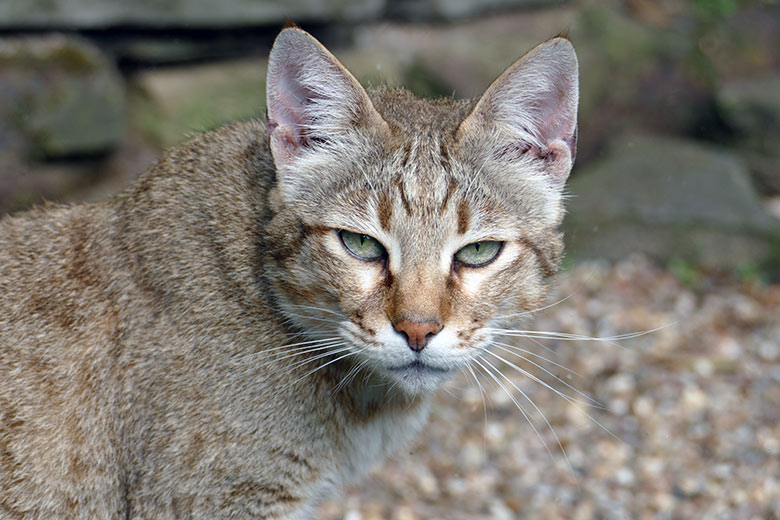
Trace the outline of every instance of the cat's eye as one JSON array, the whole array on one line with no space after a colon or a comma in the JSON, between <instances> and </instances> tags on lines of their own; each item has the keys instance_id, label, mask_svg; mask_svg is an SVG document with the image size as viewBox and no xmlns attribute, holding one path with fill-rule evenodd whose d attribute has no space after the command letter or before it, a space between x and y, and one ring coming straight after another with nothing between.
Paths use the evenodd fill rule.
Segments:
<instances>
[{"instance_id":1,"label":"cat's eye","mask_svg":"<svg viewBox=\"0 0 780 520\"><path fill-rule=\"evenodd\" d=\"M483 241L473 243L466 246L457 251L455 255L455 260L469 267L481 267L493 261L498 255L504 242L494 241Z\"/></svg>"},{"instance_id":2,"label":"cat's eye","mask_svg":"<svg viewBox=\"0 0 780 520\"><path fill-rule=\"evenodd\" d=\"M386 251L379 241L368 235L342 230L338 233L341 240L346 249L355 256L363 260L378 260L382 258L386 255Z\"/></svg>"}]
</instances>

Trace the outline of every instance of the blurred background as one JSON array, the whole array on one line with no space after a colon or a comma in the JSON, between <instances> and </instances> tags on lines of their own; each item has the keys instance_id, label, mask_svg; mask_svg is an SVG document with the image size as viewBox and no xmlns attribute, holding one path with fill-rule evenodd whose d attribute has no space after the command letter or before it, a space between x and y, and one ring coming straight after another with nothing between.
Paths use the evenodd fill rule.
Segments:
<instances>
[{"instance_id":1,"label":"blurred background","mask_svg":"<svg viewBox=\"0 0 780 520\"><path fill-rule=\"evenodd\" d=\"M402 85L421 96L477 97L506 67L534 45L561 32L570 35L581 63L580 146L569 186L565 272L551 301L564 300L541 315L536 327L592 338L655 329L640 338L612 341L532 341L494 366L511 379L501 381L522 402L513 402L482 366L484 390L463 378L437 400L433 421L418 444L338 501L323 505L322 519L507 518L780 518L780 413L780 7L776 0L285 0L0 0L0 216L45 201L97 200L126 186L169 146L226 121L263 115L266 57L276 33L289 18L324 42L365 85ZM576 404L523 375L519 366L562 393L577 396L568 384L597 398L600 408Z\"/></svg>"}]
</instances>

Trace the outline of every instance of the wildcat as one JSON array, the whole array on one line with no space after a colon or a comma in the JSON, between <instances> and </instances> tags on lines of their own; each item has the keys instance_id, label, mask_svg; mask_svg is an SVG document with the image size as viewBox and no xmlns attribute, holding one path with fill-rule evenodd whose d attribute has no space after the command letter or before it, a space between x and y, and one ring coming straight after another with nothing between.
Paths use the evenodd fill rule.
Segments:
<instances>
[{"instance_id":1,"label":"wildcat","mask_svg":"<svg viewBox=\"0 0 780 520\"><path fill-rule=\"evenodd\" d=\"M267 121L237 122L197 136L168 152L129 189L106 202L68 206L47 205L0 220L0 518L310 518L321 500L411 439L423 427L430 393L481 355L500 316L537 308L561 256L562 189L574 159L578 91L577 60L570 42L560 36L536 47L502 74L478 100L422 100L401 89L365 90L331 53L304 31L291 27L281 31L268 58Z\"/></svg>"}]
</instances>

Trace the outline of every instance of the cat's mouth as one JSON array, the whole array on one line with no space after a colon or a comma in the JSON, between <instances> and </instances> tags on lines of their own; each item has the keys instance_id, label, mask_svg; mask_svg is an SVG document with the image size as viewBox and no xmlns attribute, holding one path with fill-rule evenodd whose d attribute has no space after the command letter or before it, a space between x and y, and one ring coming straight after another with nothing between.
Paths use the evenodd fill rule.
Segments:
<instances>
[{"instance_id":1,"label":"cat's mouth","mask_svg":"<svg viewBox=\"0 0 780 520\"><path fill-rule=\"evenodd\" d=\"M451 371L450 370L435 366L425 363L418 359L409 363L396 367L389 367L388 370L392 372L406 372L408 371L418 373L418 374L433 373L443 374Z\"/></svg>"},{"instance_id":2,"label":"cat's mouth","mask_svg":"<svg viewBox=\"0 0 780 520\"><path fill-rule=\"evenodd\" d=\"M411 362L399 366L385 367L385 372L390 378L398 383L406 391L412 394L422 394L429 393L436 390L445 381L452 375L453 371L449 369L429 364L418 359Z\"/></svg>"}]
</instances>

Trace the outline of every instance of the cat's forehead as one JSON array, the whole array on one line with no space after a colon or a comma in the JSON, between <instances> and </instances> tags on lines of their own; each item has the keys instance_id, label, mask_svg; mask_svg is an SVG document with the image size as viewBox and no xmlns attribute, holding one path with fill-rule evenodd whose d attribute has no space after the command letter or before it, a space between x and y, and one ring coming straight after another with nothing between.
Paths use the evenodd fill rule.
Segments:
<instances>
[{"instance_id":1,"label":"cat's forehead","mask_svg":"<svg viewBox=\"0 0 780 520\"><path fill-rule=\"evenodd\" d=\"M470 112L473 106L473 101L448 98L425 99L417 97L405 89L394 89L382 88L369 91L369 95L374 106L384 120L388 122L398 136L416 136L445 137L449 138L453 136L458 126Z\"/></svg>"},{"instance_id":2,"label":"cat's forehead","mask_svg":"<svg viewBox=\"0 0 780 520\"><path fill-rule=\"evenodd\" d=\"M391 236L412 248L441 245L454 235L467 237L472 230L488 236L494 229L512 233L518 224L518 215L527 211L537 197L529 196L516 188L524 183L510 181L523 172L493 172L483 151L463 147L455 137L459 126L470 114L474 105L473 101L449 99L421 99L402 89L381 89L368 92L379 115L390 125L391 135L381 137L384 141L373 148L365 147L365 155L351 158L351 168L340 160L333 175L326 176L337 180L324 189L330 196L313 200L310 209L322 222L381 237Z\"/></svg>"},{"instance_id":3,"label":"cat's forehead","mask_svg":"<svg viewBox=\"0 0 780 520\"><path fill-rule=\"evenodd\" d=\"M456 186L463 181L456 157L455 134L459 125L471 110L472 102L450 99L421 99L402 89L382 89L371 93L372 101L383 119L388 122L392 133L389 156L385 156L384 171L380 175L388 185L384 188L397 192L412 208L414 213L430 214L435 207L446 205Z\"/></svg>"}]
</instances>

